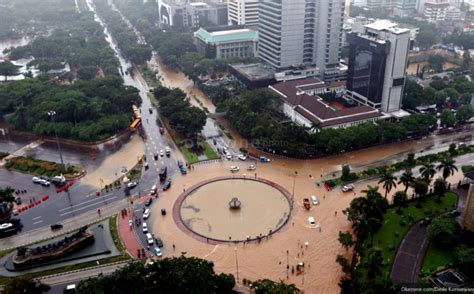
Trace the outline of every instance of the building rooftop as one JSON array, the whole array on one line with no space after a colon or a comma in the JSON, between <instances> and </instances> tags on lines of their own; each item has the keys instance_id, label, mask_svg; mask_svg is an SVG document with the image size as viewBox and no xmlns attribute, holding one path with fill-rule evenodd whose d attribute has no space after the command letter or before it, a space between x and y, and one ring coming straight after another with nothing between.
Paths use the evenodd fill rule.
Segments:
<instances>
[{"instance_id":1,"label":"building rooftop","mask_svg":"<svg viewBox=\"0 0 474 294\"><path fill-rule=\"evenodd\" d=\"M317 78L308 78L304 79L294 80L277 83L269 88L280 95L285 102L294 107L294 110L310 121L314 123L318 124L322 127L326 127L363 120L373 118L378 118L384 115L377 110L365 105L342 109L338 109L328 104L320 97L316 95L307 95L304 91L323 88L332 89L345 86L345 81L338 81L325 83Z\"/></svg>"},{"instance_id":2,"label":"building rooftop","mask_svg":"<svg viewBox=\"0 0 474 294\"><path fill-rule=\"evenodd\" d=\"M410 30L405 28L400 27L398 24L386 19L378 19L370 24L366 24L365 27L372 30L381 31L387 31L391 32L395 34L400 34L410 32Z\"/></svg>"},{"instance_id":3,"label":"building rooftop","mask_svg":"<svg viewBox=\"0 0 474 294\"><path fill-rule=\"evenodd\" d=\"M194 33L195 37L200 39L207 43L218 43L227 42L250 41L254 41L254 42L258 41L258 32L254 30L248 29L241 29L223 30L210 32L202 28L201 28Z\"/></svg>"},{"instance_id":4,"label":"building rooftop","mask_svg":"<svg viewBox=\"0 0 474 294\"><path fill-rule=\"evenodd\" d=\"M241 64L231 64L230 66L236 71L251 81L266 80L270 80L274 78L275 73L273 69L261 63L257 63L247 64L239 63Z\"/></svg>"}]
</instances>

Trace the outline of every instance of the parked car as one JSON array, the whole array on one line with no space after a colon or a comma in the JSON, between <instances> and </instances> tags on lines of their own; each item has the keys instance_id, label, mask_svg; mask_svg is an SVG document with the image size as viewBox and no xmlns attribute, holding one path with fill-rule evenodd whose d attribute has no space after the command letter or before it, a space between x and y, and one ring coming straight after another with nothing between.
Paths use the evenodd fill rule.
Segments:
<instances>
[{"instance_id":1,"label":"parked car","mask_svg":"<svg viewBox=\"0 0 474 294\"><path fill-rule=\"evenodd\" d=\"M63 225L61 224L53 224L50 226L51 230L55 231L53 230L58 230L63 228Z\"/></svg>"},{"instance_id":2,"label":"parked car","mask_svg":"<svg viewBox=\"0 0 474 294\"><path fill-rule=\"evenodd\" d=\"M144 205L148 207L149 206L152 204L153 198L149 198L149 199L145 201Z\"/></svg>"},{"instance_id":3,"label":"parked car","mask_svg":"<svg viewBox=\"0 0 474 294\"><path fill-rule=\"evenodd\" d=\"M311 225L315 225L316 223L314 217L308 217L308 223Z\"/></svg>"},{"instance_id":4,"label":"parked car","mask_svg":"<svg viewBox=\"0 0 474 294\"><path fill-rule=\"evenodd\" d=\"M160 157L164 157L165 153L164 150L160 150L159 153Z\"/></svg>"},{"instance_id":5,"label":"parked car","mask_svg":"<svg viewBox=\"0 0 474 294\"><path fill-rule=\"evenodd\" d=\"M230 171L234 173L235 172L237 172L241 169L237 166L231 166L230 169Z\"/></svg>"},{"instance_id":6,"label":"parked car","mask_svg":"<svg viewBox=\"0 0 474 294\"><path fill-rule=\"evenodd\" d=\"M269 162L272 160L270 159L265 156L260 156L259 158L261 162Z\"/></svg>"},{"instance_id":7,"label":"parked car","mask_svg":"<svg viewBox=\"0 0 474 294\"><path fill-rule=\"evenodd\" d=\"M154 248L154 252L157 257L162 257L162 255L163 255L161 250L160 249L160 248L155 246Z\"/></svg>"},{"instance_id":8,"label":"parked car","mask_svg":"<svg viewBox=\"0 0 474 294\"><path fill-rule=\"evenodd\" d=\"M73 294L77 293L76 286L75 284L69 284L69 286L68 284L64 290L63 289L63 294Z\"/></svg>"},{"instance_id":9,"label":"parked car","mask_svg":"<svg viewBox=\"0 0 474 294\"><path fill-rule=\"evenodd\" d=\"M164 129L165 128L161 127L159 129L160 134L163 135L164 133Z\"/></svg>"},{"instance_id":10,"label":"parked car","mask_svg":"<svg viewBox=\"0 0 474 294\"><path fill-rule=\"evenodd\" d=\"M42 181L39 183L43 186L48 187L50 186L50 182L47 180L43 179L39 180Z\"/></svg>"},{"instance_id":11,"label":"parked car","mask_svg":"<svg viewBox=\"0 0 474 294\"><path fill-rule=\"evenodd\" d=\"M239 160L244 161L247 159L247 156L243 154L240 154L238 157Z\"/></svg>"},{"instance_id":12,"label":"parked car","mask_svg":"<svg viewBox=\"0 0 474 294\"><path fill-rule=\"evenodd\" d=\"M247 166L247 170L251 171L256 170L256 166L253 164L251 164L248 168Z\"/></svg>"},{"instance_id":13,"label":"parked car","mask_svg":"<svg viewBox=\"0 0 474 294\"><path fill-rule=\"evenodd\" d=\"M168 158L169 156L170 158L171 150L169 146L168 146L165 147L165 152Z\"/></svg>"},{"instance_id":14,"label":"parked car","mask_svg":"<svg viewBox=\"0 0 474 294\"><path fill-rule=\"evenodd\" d=\"M143 219L145 219L145 220L149 218L150 214L150 209L145 209L145 210L143 214Z\"/></svg>"},{"instance_id":15,"label":"parked car","mask_svg":"<svg viewBox=\"0 0 474 294\"><path fill-rule=\"evenodd\" d=\"M148 233L148 227L146 222L143 222L142 227L143 234L144 233Z\"/></svg>"},{"instance_id":16,"label":"parked car","mask_svg":"<svg viewBox=\"0 0 474 294\"><path fill-rule=\"evenodd\" d=\"M133 181L131 183L130 181L127 185L127 188L131 189L137 186L137 183Z\"/></svg>"},{"instance_id":17,"label":"parked car","mask_svg":"<svg viewBox=\"0 0 474 294\"><path fill-rule=\"evenodd\" d=\"M355 187L353 184L346 184L348 185L343 185L341 189L344 192L352 191Z\"/></svg>"},{"instance_id":18,"label":"parked car","mask_svg":"<svg viewBox=\"0 0 474 294\"><path fill-rule=\"evenodd\" d=\"M153 112L152 108L149 108L149 113L152 114Z\"/></svg>"},{"instance_id":19,"label":"parked car","mask_svg":"<svg viewBox=\"0 0 474 294\"><path fill-rule=\"evenodd\" d=\"M164 246L163 241L158 237L156 237L155 240L157 246L161 248L162 247Z\"/></svg>"},{"instance_id":20,"label":"parked car","mask_svg":"<svg viewBox=\"0 0 474 294\"><path fill-rule=\"evenodd\" d=\"M154 159L157 160L158 160L158 154L156 151L154 154Z\"/></svg>"},{"instance_id":21,"label":"parked car","mask_svg":"<svg viewBox=\"0 0 474 294\"><path fill-rule=\"evenodd\" d=\"M157 192L157 185L156 184L152 186L150 193L151 195L155 195Z\"/></svg>"},{"instance_id":22,"label":"parked car","mask_svg":"<svg viewBox=\"0 0 474 294\"><path fill-rule=\"evenodd\" d=\"M153 238L151 234L149 233L146 234L147 243L149 246L150 244L150 246L154 244Z\"/></svg>"},{"instance_id":23,"label":"parked car","mask_svg":"<svg viewBox=\"0 0 474 294\"><path fill-rule=\"evenodd\" d=\"M168 178L163 185L162 188L164 191L168 190L171 186L171 180L172 179Z\"/></svg>"},{"instance_id":24,"label":"parked car","mask_svg":"<svg viewBox=\"0 0 474 294\"><path fill-rule=\"evenodd\" d=\"M313 205L319 205L320 202L319 201L316 196L312 195L311 197L311 201Z\"/></svg>"},{"instance_id":25,"label":"parked car","mask_svg":"<svg viewBox=\"0 0 474 294\"><path fill-rule=\"evenodd\" d=\"M41 179L38 177L34 176L32 179L33 183L41 184L39 183L41 183Z\"/></svg>"},{"instance_id":26,"label":"parked car","mask_svg":"<svg viewBox=\"0 0 474 294\"><path fill-rule=\"evenodd\" d=\"M179 168L179 169L181 173L181 174L185 175L183 174L187 174L187 170L186 167L183 166Z\"/></svg>"},{"instance_id":27,"label":"parked car","mask_svg":"<svg viewBox=\"0 0 474 294\"><path fill-rule=\"evenodd\" d=\"M226 156L225 156L227 160L231 160L232 159L232 155L230 153L226 153Z\"/></svg>"},{"instance_id":28,"label":"parked car","mask_svg":"<svg viewBox=\"0 0 474 294\"><path fill-rule=\"evenodd\" d=\"M164 181L166 179L167 175L167 168L166 166L162 166L160 169L159 175L160 179L160 180Z\"/></svg>"}]
</instances>

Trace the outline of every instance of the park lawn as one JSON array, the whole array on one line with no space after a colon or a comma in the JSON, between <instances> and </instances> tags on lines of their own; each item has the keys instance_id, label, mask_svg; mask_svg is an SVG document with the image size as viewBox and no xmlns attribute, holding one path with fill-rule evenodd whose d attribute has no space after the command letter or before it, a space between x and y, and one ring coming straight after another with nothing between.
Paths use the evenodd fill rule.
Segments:
<instances>
[{"instance_id":1,"label":"park lawn","mask_svg":"<svg viewBox=\"0 0 474 294\"><path fill-rule=\"evenodd\" d=\"M190 150L184 145L180 146L178 145L187 163L191 164L195 163L199 161L198 156L198 155Z\"/></svg>"},{"instance_id":2,"label":"park lawn","mask_svg":"<svg viewBox=\"0 0 474 294\"><path fill-rule=\"evenodd\" d=\"M382 277L388 277L391 269L391 266L397 250L403 238L414 223L426 217L432 217L441 213L454 209L457 201L457 195L452 192L448 192L441 198L442 202L438 204L435 201L438 196L430 196L426 198L425 202L421 202L422 207L420 209L416 207L418 200L411 201L406 205L408 206L401 209L402 214L398 214L396 207L389 208L385 214L382 226L373 236L373 244L370 246L370 237L365 240L363 251L367 251L368 248L373 247L379 247L382 251L383 258L386 264L383 270Z\"/></svg>"},{"instance_id":3,"label":"park lawn","mask_svg":"<svg viewBox=\"0 0 474 294\"><path fill-rule=\"evenodd\" d=\"M447 250L440 248L432 243L431 243L428 248L427 252L424 259L421 271L423 275L428 275L436 271L441 267L446 267L454 262L454 254L453 250Z\"/></svg>"},{"instance_id":4,"label":"park lawn","mask_svg":"<svg viewBox=\"0 0 474 294\"><path fill-rule=\"evenodd\" d=\"M204 153L209 161L210 160L221 158L220 157L212 148L208 143L209 142L204 141L203 143L202 141L202 145L204 149Z\"/></svg>"}]
</instances>

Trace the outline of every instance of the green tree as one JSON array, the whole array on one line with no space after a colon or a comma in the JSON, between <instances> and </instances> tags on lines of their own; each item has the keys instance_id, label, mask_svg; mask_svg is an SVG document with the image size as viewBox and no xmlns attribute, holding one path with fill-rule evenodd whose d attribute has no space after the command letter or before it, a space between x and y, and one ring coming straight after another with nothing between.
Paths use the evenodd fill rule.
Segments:
<instances>
[{"instance_id":1,"label":"green tree","mask_svg":"<svg viewBox=\"0 0 474 294\"><path fill-rule=\"evenodd\" d=\"M25 276L21 276L9 279L5 287L5 294L21 294L25 293L32 294L39 294L46 293L50 290L50 286L43 284Z\"/></svg>"},{"instance_id":2,"label":"green tree","mask_svg":"<svg viewBox=\"0 0 474 294\"><path fill-rule=\"evenodd\" d=\"M424 178L427 183L429 183L435 174L436 172L434 165L430 163L426 163L420 167L419 172L420 172L422 177Z\"/></svg>"},{"instance_id":3,"label":"green tree","mask_svg":"<svg viewBox=\"0 0 474 294\"><path fill-rule=\"evenodd\" d=\"M445 58L440 55L430 55L428 58L428 63L431 68L435 71L437 72L441 72L443 71L443 67L445 60Z\"/></svg>"},{"instance_id":4,"label":"green tree","mask_svg":"<svg viewBox=\"0 0 474 294\"><path fill-rule=\"evenodd\" d=\"M465 50L463 54L463 67L467 69L468 68L470 68L472 61L471 55L470 54L468 50Z\"/></svg>"},{"instance_id":5,"label":"green tree","mask_svg":"<svg viewBox=\"0 0 474 294\"><path fill-rule=\"evenodd\" d=\"M8 76L18 75L18 71L17 67L11 62L9 61L5 61L1 63L0 64L0 75L3 75L4 77L4 81L7 81Z\"/></svg>"},{"instance_id":6,"label":"green tree","mask_svg":"<svg viewBox=\"0 0 474 294\"><path fill-rule=\"evenodd\" d=\"M467 275L469 278L474 279L474 249L473 247L469 248L465 246L460 246L455 252L455 264L458 269L463 273Z\"/></svg>"},{"instance_id":7,"label":"green tree","mask_svg":"<svg viewBox=\"0 0 474 294\"><path fill-rule=\"evenodd\" d=\"M448 190L448 185L445 179L441 178L437 178L439 179L436 179L433 185L433 191L438 197L438 199L442 197Z\"/></svg>"},{"instance_id":8,"label":"green tree","mask_svg":"<svg viewBox=\"0 0 474 294\"><path fill-rule=\"evenodd\" d=\"M451 158L445 158L441 160L439 164L436 168L438 171L442 170L442 174L445 181L449 176L454 175L454 172L459 170L458 169L455 164L455 160Z\"/></svg>"},{"instance_id":9,"label":"green tree","mask_svg":"<svg viewBox=\"0 0 474 294\"><path fill-rule=\"evenodd\" d=\"M411 170L409 169L407 169L401 174L399 179L398 184L403 184L405 187L404 192L406 193L408 189L413 183L415 179Z\"/></svg>"},{"instance_id":10,"label":"green tree","mask_svg":"<svg viewBox=\"0 0 474 294\"><path fill-rule=\"evenodd\" d=\"M380 248L376 247L372 247L368 249L367 256L365 260L364 266L367 270L367 278L370 280L374 280L382 271L384 264L382 252Z\"/></svg>"},{"instance_id":11,"label":"green tree","mask_svg":"<svg viewBox=\"0 0 474 294\"><path fill-rule=\"evenodd\" d=\"M452 217L448 216L439 216L434 218L428 227L428 239L434 243L434 244L443 248L449 248L452 244L454 240L455 236L458 231L458 225Z\"/></svg>"},{"instance_id":12,"label":"green tree","mask_svg":"<svg viewBox=\"0 0 474 294\"><path fill-rule=\"evenodd\" d=\"M428 184L424 178L418 178L414 180L413 186L414 190L416 195L417 195L420 197L424 196L427 194L429 186L428 185Z\"/></svg>"},{"instance_id":13,"label":"green tree","mask_svg":"<svg viewBox=\"0 0 474 294\"><path fill-rule=\"evenodd\" d=\"M441 114L440 120L441 124L442 125L446 127L451 127L455 125L456 123L456 118L453 112L449 109L444 109Z\"/></svg>"},{"instance_id":14,"label":"green tree","mask_svg":"<svg viewBox=\"0 0 474 294\"><path fill-rule=\"evenodd\" d=\"M336 262L340 264L342 268L343 272L347 274L350 273L351 269L350 264L348 260L348 259L343 256L338 254L336 258Z\"/></svg>"},{"instance_id":15,"label":"green tree","mask_svg":"<svg viewBox=\"0 0 474 294\"><path fill-rule=\"evenodd\" d=\"M383 188L385 189L385 198L387 198L388 193L394 188L396 187L396 182L397 178L392 174L387 172L385 172L380 175L380 177L379 184L383 184Z\"/></svg>"},{"instance_id":16,"label":"green tree","mask_svg":"<svg viewBox=\"0 0 474 294\"><path fill-rule=\"evenodd\" d=\"M339 235L338 240L343 247L347 250L351 247L354 246L355 243L350 232L346 231L346 232L339 231Z\"/></svg>"},{"instance_id":17,"label":"green tree","mask_svg":"<svg viewBox=\"0 0 474 294\"><path fill-rule=\"evenodd\" d=\"M436 36L434 32L432 31L422 31L418 33L416 37L416 42L418 46L424 48L428 48L432 46L432 45L436 43Z\"/></svg>"},{"instance_id":18,"label":"green tree","mask_svg":"<svg viewBox=\"0 0 474 294\"><path fill-rule=\"evenodd\" d=\"M404 161L406 162L409 167L410 165L410 167L415 165L416 164L415 155L413 152L409 152L407 155L407 159Z\"/></svg>"},{"instance_id":19,"label":"green tree","mask_svg":"<svg viewBox=\"0 0 474 294\"><path fill-rule=\"evenodd\" d=\"M398 191L394 194L393 201L394 205L397 206L397 211L399 212L401 211L401 207L405 205L407 201L408 198L406 192L402 191Z\"/></svg>"},{"instance_id":20,"label":"green tree","mask_svg":"<svg viewBox=\"0 0 474 294\"><path fill-rule=\"evenodd\" d=\"M109 275L91 278L80 282L77 289L79 293L137 293L138 290L141 293L231 293L235 283L233 276L224 274L217 275L214 271L212 262L194 257L186 257L182 255L181 257L159 259L152 265L145 266L142 262L132 263L120 269Z\"/></svg>"},{"instance_id":21,"label":"green tree","mask_svg":"<svg viewBox=\"0 0 474 294\"><path fill-rule=\"evenodd\" d=\"M13 207L13 203L15 200L14 194L13 196L14 190L10 187L5 187L7 188L0 189L0 206L2 206L3 207L2 212L0 215L0 220L4 220L9 218L11 215Z\"/></svg>"},{"instance_id":22,"label":"green tree","mask_svg":"<svg viewBox=\"0 0 474 294\"><path fill-rule=\"evenodd\" d=\"M456 120L461 123L465 123L466 122L474 116L474 110L471 105L463 105L457 110L456 115Z\"/></svg>"},{"instance_id":23,"label":"green tree","mask_svg":"<svg viewBox=\"0 0 474 294\"><path fill-rule=\"evenodd\" d=\"M254 289L256 294L271 294L275 293L280 294L291 294L300 293L300 290L293 284L286 284L284 281L280 280L279 282L275 282L271 280L267 279L262 279L255 281L251 282L251 288Z\"/></svg>"}]
</instances>

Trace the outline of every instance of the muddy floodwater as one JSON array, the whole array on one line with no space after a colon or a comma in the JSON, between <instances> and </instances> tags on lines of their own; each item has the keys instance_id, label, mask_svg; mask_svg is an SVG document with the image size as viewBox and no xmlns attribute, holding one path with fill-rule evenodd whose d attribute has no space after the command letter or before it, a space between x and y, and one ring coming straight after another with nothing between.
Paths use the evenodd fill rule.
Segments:
<instances>
[{"instance_id":1,"label":"muddy floodwater","mask_svg":"<svg viewBox=\"0 0 474 294\"><path fill-rule=\"evenodd\" d=\"M227 179L211 182L191 191L181 204L180 212L183 223L192 231L202 236L212 239L224 241L246 240L247 237L254 238L267 235L271 232L275 232L286 223L290 213L290 203L286 196L278 189L268 184L254 180L236 179ZM229 209L229 203L235 196L240 202L240 208Z\"/></svg>"}]
</instances>

